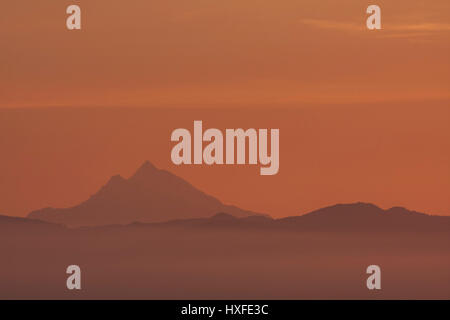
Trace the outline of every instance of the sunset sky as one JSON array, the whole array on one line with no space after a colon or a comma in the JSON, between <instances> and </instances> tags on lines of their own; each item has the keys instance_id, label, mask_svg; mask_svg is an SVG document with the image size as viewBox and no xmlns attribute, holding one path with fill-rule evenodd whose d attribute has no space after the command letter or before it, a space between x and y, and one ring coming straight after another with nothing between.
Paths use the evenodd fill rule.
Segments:
<instances>
[{"instance_id":1,"label":"sunset sky","mask_svg":"<svg viewBox=\"0 0 450 320\"><path fill-rule=\"evenodd\" d=\"M415 210L450 215L450 2L446 0L424 1L294 0L270 1L237 0L221 1L200 0L190 1L102 0L90 1L18 0L2 3L0 23L0 146L0 214L25 215L32 210L47 206L67 206L76 204L90 196L114 174L129 177L145 159L184 178L195 186L227 203L278 216L297 214L338 202L368 201L386 207L401 205ZM260 177L258 166L178 167L170 162L170 132L177 127L192 129L193 120L203 120L206 128L280 128L280 173L272 177ZM82 8L82 31L66 30L66 6L77 3ZM369 4L379 4L382 14L382 30L370 31L365 28L366 9Z\"/></svg>"}]
</instances>

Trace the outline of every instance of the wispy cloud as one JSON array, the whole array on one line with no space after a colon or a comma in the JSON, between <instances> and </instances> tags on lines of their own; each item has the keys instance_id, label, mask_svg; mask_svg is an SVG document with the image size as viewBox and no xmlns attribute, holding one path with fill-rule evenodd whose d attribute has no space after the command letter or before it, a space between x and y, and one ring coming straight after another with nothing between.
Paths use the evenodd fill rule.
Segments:
<instances>
[{"instance_id":1,"label":"wispy cloud","mask_svg":"<svg viewBox=\"0 0 450 320\"><path fill-rule=\"evenodd\" d=\"M308 26L314 27L322 29L328 29L346 31L359 31L363 30L365 26L361 24L359 24L348 22L342 22L329 20L311 19L304 19L300 22Z\"/></svg>"},{"instance_id":2,"label":"wispy cloud","mask_svg":"<svg viewBox=\"0 0 450 320\"><path fill-rule=\"evenodd\" d=\"M382 35L381 36L381 37L386 38L412 38L425 37L433 35L433 33L429 32L396 32L394 33L386 33Z\"/></svg>"},{"instance_id":3,"label":"wispy cloud","mask_svg":"<svg viewBox=\"0 0 450 320\"><path fill-rule=\"evenodd\" d=\"M382 25L382 28L385 33L384 36L394 38L420 37L429 36L439 32L446 32L450 31L450 24L442 23L418 23L416 24L406 24L386 25ZM303 19L300 23L315 28L349 32L358 32L365 31L366 27L364 21L360 23L315 19Z\"/></svg>"},{"instance_id":4,"label":"wispy cloud","mask_svg":"<svg viewBox=\"0 0 450 320\"><path fill-rule=\"evenodd\" d=\"M450 24L428 23L421 23L419 24L413 24L395 25L389 26L389 29L396 31L406 31L425 32L435 32L446 31L450 31Z\"/></svg>"}]
</instances>

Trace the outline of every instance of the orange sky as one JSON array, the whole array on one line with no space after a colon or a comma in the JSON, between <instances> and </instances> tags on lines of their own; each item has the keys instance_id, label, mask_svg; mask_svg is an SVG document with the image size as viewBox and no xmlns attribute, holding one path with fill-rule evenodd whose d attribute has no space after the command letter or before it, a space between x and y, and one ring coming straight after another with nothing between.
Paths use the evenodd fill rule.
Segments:
<instances>
[{"instance_id":1,"label":"orange sky","mask_svg":"<svg viewBox=\"0 0 450 320\"><path fill-rule=\"evenodd\" d=\"M450 215L450 126L450 2L446 0L426 1L357 1L312 0L256 1L244 0L214 1L207 0L185 1L103 0L89 1L17 0L2 4L0 70L0 213L20 215L43 206L63 206L75 204L92 194L114 174L129 175L146 159L187 179L196 186L228 203L281 216L298 213L336 202L369 201L384 206L403 205L413 209ZM203 120L206 127L227 128L243 127L280 128L280 173L273 177L259 177L258 167L176 167L170 163L170 132L177 127L191 128L193 120ZM382 8L382 31L365 31L366 6L376 3ZM82 31L65 30L66 7L74 2L82 7Z\"/></svg>"},{"instance_id":2,"label":"orange sky","mask_svg":"<svg viewBox=\"0 0 450 320\"><path fill-rule=\"evenodd\" d=\"M374 1L297 0L267 1L235 0L221 1L199 0L149 1L145 0L119 1L115 0L75 1L38 0L34 2L18 0L2 4L3 17L0 21L0 37L2 41L0 85L1 95L0 105L7 107L24 106L79 106L181 104L203 104L322 102L326 103L376 100L449 98L450 72L450 3L446 0L425 1L419 0L375 1L382 9L382 31L365 30L366 7ZM77 2L82 8L82 31L68 31L65 26L66 6Z\"/></svg>"}]
</instances>

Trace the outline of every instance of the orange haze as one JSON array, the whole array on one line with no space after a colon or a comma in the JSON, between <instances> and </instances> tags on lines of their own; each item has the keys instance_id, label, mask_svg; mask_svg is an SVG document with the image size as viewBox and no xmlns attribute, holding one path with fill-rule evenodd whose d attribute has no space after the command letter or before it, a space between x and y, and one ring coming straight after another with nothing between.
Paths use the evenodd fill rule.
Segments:
<instances>
[{"instance_id":1,"label":"orange haze","mask_svg":"<svg viewBox=\"0 0 450 320\"><path fill-rule=\"evenodd\" d=\"M428 2L415 0L375 1L382 9L382 31L369 31L364 28L368 1L300 0L266 1L233 0L227 1L144 1L102 0L90 1L19 0L2 3L0 69L0 214L23 215L34 209L47 206L69 206L80 202L96 191L114 174L131 175L146 159L188 180L197 187L227 203L276 216L296 214L337 202L366 201L385 207L399 205L428 213L450 214L450 2L446 0ZM193 120L203 120L206 128L280 128L280 173L272 177L260 176L258 166L178 167L170 162L170 132L177 127L192 128ZM75 2L82 8L82 31L68 31L65 26L66 7Z\"/></svg>"}]
</instances>

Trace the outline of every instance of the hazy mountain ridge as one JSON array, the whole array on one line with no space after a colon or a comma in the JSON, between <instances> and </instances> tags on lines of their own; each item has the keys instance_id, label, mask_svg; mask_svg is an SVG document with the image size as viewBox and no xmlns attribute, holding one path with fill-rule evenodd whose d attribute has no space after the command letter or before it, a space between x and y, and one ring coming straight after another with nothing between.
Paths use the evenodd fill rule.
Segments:
<instances>
[{"instance_id":1,"label":"hazy mountain ridge","mask_svg":"<svg viewBox=\"0 0 450 320\"><path fill-rule=\"evenodd\" d=\"M226 205L217 199L199 190L183 179L167 171L158 169L147 161L128 180L118 175L112 176L108 182L96 193L87 200L74 207L58 209L54 208L45 208L31 212L28 217L45 221L64 224L75 227L80 226L90 226L112 224L128 224L136 221L143 222L161 222L176 219L183 219L199 217L207 217L219 212L226 212L238 216L258 215L258 213L241 209L234 206Z\"/></svg>"},{"instance_id":2,"label":"hazy mountain ridge","mask_svg":"<svg viewBox=\"0 0 450 320\"><path fill-rule=\"evenodd\" d=\"M354 203L350 204L339 204L319 209L302 215L276 219L265 216L234 217L226 213L220 213L208 218L204 218L181 220L176 220L160 223L136 223L135 225L154 227L177 227L218 228L244 228L256 230L290 231L313 232L317 231L324 232L333 232L337 231L348 232L371 232L404 231L423 232L450 231L450 217L444 216L434 216L409 210L401 207L395 207L385 210L369 203Z\"/></svg>"},{"instance_id":3,"label":"hazy mountain ridge","mask_svg":"<svg viewBox=\"0 0 450 320\"><path fill-rule=\"evenodd\" d=\"M40 235L60 233L64 233L68 230L64 226L56 224L34 219L18 217L13 217L4 215L0 215L0 235L10 237L20 237L26 234L36 235Z\"/></svg>"},{"instance_id":4,"label":"hazy mountain ridge","mask_svg":"<svg viewBox=\"0 0 450 320\"><path fill-rule=\"evenodd\" d=\"M339 204L322 208L302 215L276 219L261 215L242 217L236 217L228 213L220 212L209 217L201 218L176 219L160 222L147 223L136 221L125 225L110 223L100 226L82 227L87 229L124 228L142 228L163 229L167 228L188 229L194 228L203 230L212 229L242 229L268 231L321 232L394 232L398 231L413 232L450 232L450 216L436 216L409 210L402 207L395 207L384 210L372 204L359 202L350 204ZM16 226L19 222L36 221L26 218L17 218ZM6 217L0 217L0 226ZM61 227L50 222L49 225ZM47 222L41 222L43 226Z\"/></svg>"},{"instance_id":5,"label":"hazy mountain ridge","mask_svg":"<svg viewBox=\"0 0 450 320\"><path fill-rule=\"evenodd\" d=\"M338 204L318 209L303 215L274 219L266 215L244 210L234 206L225 205L217 199L199 190L183 179L165 170L158 169L147 160L128 180L118 175L112 176L104 186L87 200L74 207L61 209L47 208L30 212L29 218L75 227L86 226L131 225L144 225L156 227L219 227L279 229L305 231L391 231L398 230L421 231L435 231L450 230L450 217L433 216L399 207L393 207L385 210L371 203Z\"/></svg>"},{"instance_id":6,"label":"hazy mountain ridge","mask_svg":"<svg viewBox=\"0 0 450 320\"><path fill-rule=\"evenodd\" d=\"M450 295L448 280L450 267L450 217L432 216L411 212L402 208L384 210L369 204L354 203L323 208L301 216L277 219L262 216L234 217L226 213L220 213L208 218L181 219L158 223L139 223L71 228L25 218L0 217L0 251L5 258L2 264L0 298L40 299L44 298L59 299L131 299L220 299L255 299L358 299L362 298L447 299ZM88 277L82 290L74 297L73 292L66 289L66 269L69 264L78 264ZM371 264L381 265L383 272L384 289L375 295L366 288L366 267ZM353 222L345 217L357 215Z\"/></svg>"}]
</instances>

